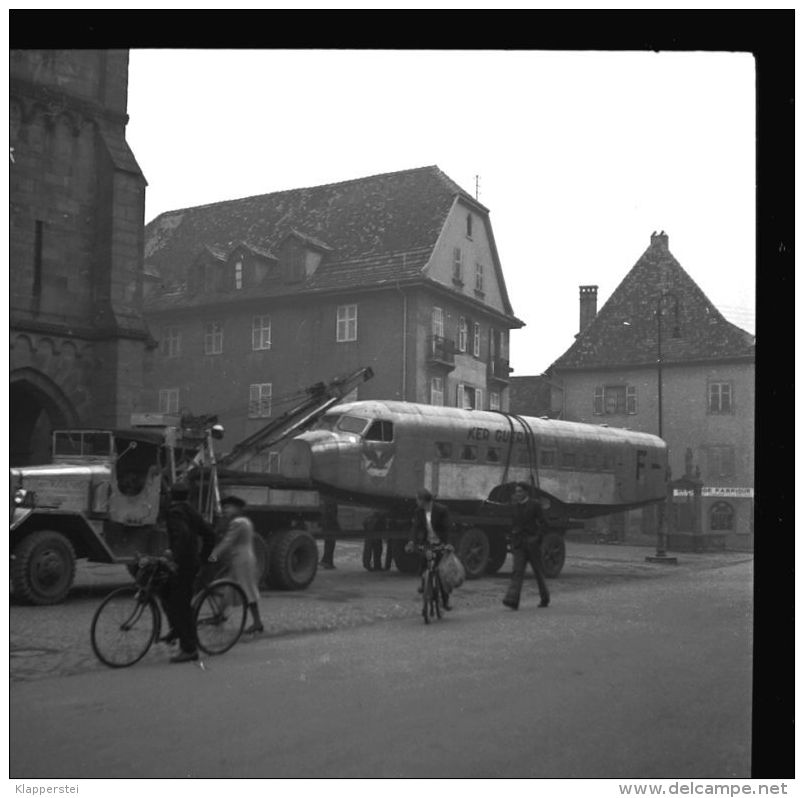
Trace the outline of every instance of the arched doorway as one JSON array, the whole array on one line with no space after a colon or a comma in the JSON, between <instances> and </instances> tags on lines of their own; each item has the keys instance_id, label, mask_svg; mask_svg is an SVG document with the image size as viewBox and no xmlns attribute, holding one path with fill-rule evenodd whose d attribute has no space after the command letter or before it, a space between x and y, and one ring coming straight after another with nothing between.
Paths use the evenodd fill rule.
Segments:
<instances>
[{"instance_id":1,"label":"arched doorway","mask_svg":"<svg viewBox=\"0 0 804 798\"><path fill-rule=\"evenodd\" d=\"M42 464L50 462L51 433L54 428L73 427L78 425L77 415L72 405L58 386L46 376L34 369L24 368L12 372L10 376L10 466Z\"/></svg>"}]
</instances>

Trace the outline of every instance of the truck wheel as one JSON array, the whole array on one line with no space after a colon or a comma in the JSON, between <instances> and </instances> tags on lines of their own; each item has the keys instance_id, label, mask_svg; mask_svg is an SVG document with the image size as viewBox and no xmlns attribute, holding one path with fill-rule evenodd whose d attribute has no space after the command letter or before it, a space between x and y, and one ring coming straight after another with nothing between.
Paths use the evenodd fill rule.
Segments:
<instances>
[{"instance_id":1,"label":"truck wheel","mask_svg":"<svg viewBox=\"0 0 804 798\"><path fill-rule=\"evenodd\" d=\"M270 560L269 547L264 538L255 533L253 540L253 549L257 561L258 581L259 587L266 587L269 579L269 564Z\"/></svg>"},{"instance_id":2,"label":"truck wheel","mask_svg":"<svg viewBox=\"0 0 804 798\"><path fill-rule=\"evenodd\" d=\"M506 560L508 552L506 542L503 535L498 534L489 536L489 555L486 570L486 574L494 574L498 572Z\"/></svg>"},{"instance_id":3,"label":"truck wheel","mask_svg":"<svg viewBox=\"0 0 804 798\"><path fill-rule=\"evenodd\" d=\"M408 553L404 551L407 540L401 539L391 539L391 546L393 559L397 569L402 573L411 574L418 574L419 570L421 556L418 552Z\"/></svg>"},{"instance_id":4,"label":"truck wheel","mask_svg":"<svg viewBox=\"0 0 804 798\"><path fill-rule=\"evenodd\" d=\"M270 559L270 570L271 582L279 588L287 590L303 590L313 581L317 570L318 558L318 549L315 541L311 535L303 530L294 529L280 533L274 545Z\"/></svg>"},{"instance_id":5,"label":"truck wheel","mask_svg":"<svg viewBox=\"0 0 804 798\"><path fill-rule=\"evenodd\" d=\"M565 542L562 534L554 532L549 532L544 536L541 544L542 564L544 575L549 578L554 578L559 575L563 567L565 560Z\"/></svg>"},{"instance_id":6,"label":"truck wheel","mask_svg":"<svg viewBox=\"0 0 804 798\"><path fill-rule=\"evenodd\" d=\"M477 527L469 527L460 536L456 551L464 566L467 579L477 579L486 572L489 556L489 539L483 530Z\"/></svg>"},{"instance_id":7,"label":"truck wheel","mask_svg":"<svg viewBox=\"0 0 804 798\"><path fill-rule=\"evenodd\" d=\"M64 535L53 531L38 531L27 536L16 546L11 566L11 579L15 597L24 602L36 605L46 605L59 603L64 599L72 586L75 572L75 554L72 544Z\"/></svg>"}]
</instances>

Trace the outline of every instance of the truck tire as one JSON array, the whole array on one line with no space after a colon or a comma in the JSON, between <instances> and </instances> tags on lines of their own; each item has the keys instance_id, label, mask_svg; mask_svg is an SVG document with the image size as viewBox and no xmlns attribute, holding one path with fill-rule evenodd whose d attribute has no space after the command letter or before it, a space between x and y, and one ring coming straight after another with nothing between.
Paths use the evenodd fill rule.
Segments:
<instances>
[{"instance_id":1,"label":"truck tire","mask_svg":"<svg viewBox=\"0 0 804 798\"><path fill-rule=\"evenodd\" d=\"M542 565L544 575L548 578L554 578L559 575L563 567L565 560L565 543L563 534L555 532L548 532L543 538L541 543Z\"/></svg>"},{"instance_id":2,"label":"truck tire","mask_svg":"<svg viewBox=\"0 0 804 798\"><path fill-rule=\"evenodd\" d=\"M456 551L464 566L467 579L475 579L481 577L486 571L489 558L489 540L485 532L477 527L470 527L461 532Z\"/></svg>"},{"instance_id":3,"label":"truck tire","mask_svg":"<svg viewBox=\"0 0 804 798\"><path fill-rule=\"evenodd\" d=\"M489 555L486 570L486 574L490 575L498 572L506 560L508 553L505 537L501 534L487 535L489 539Z\"/></svg>"},{"instance_id":4,"label":"truck tire","mask_svg":"<svg viewBox=\"0 0 804 798\"><path fill-rule=\"evenodd\" d=\"M401 539L391 539L391 546L393 559L397 569L402 573L411 574L418 574L420 565L420 560L421 556L418 552L408 553L404 551L407 540Z\"/></svg>"},{"instance_id":5,"label":"truck tire","mask_svg":"<svg viewBox=\"0 0 804 798\"><path fill-rule=\"evenodd\" d=\"M270 576L272 584L284 590L303 590L313 581L317 571L318 559L318 549L315 541L311 535L304 530L294 529L279 533L270 557Z\"/></svg>"},{"instance_id":6,"label":"truck tire","mask_svg":"<svg viewBox=\"0 0 804 798\"><path fill-rule=\"evenodd\" d=\"M37 605L47 605L59 603L66 597L73 583L75 572L75 554L73 546L65 536L55 531L38 531L28 535L16 546L11 564L11 578L15 599L27 603Z\"/></svg>"}]
</instances>

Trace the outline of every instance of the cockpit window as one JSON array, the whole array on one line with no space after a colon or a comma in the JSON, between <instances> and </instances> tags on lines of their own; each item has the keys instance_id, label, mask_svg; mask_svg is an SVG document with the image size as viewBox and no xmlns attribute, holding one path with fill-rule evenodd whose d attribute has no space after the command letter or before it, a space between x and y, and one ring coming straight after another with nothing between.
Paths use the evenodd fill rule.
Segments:
<instances>
[{"instance_id":1,"label":"cockpit window","mask_svg":"<svg viewBox=\"0 0 804 798\"><path fill-rule=\"evenodd\" d=\"M389 421L375 420L369 428L365 436L365 440L389 442L393 441L393 423Z\"/></svg>"},{"instance_id":2,"label":"cockpit window","mask_svg":"<svg viewBox=\"0 0 804 798\"><path fill-rule=\"evenodd\" d=\"M317 423L315 428L321 430L331 431L335 429L337 423L341 417L341 414L337 413L330 414L327 414L320 418Z\"/></svg>"},{"instance_id":3,"label":"cockpit window","mask_svg":"<svg viewBox=\"0 0 804 798\"><path fill-rule=\"evenodd\" d=\"M360 434L364 431L368 423L367 419L348 415L344 415L337 425L337 429L342 431Z\"/></svg>"}]
</instances>

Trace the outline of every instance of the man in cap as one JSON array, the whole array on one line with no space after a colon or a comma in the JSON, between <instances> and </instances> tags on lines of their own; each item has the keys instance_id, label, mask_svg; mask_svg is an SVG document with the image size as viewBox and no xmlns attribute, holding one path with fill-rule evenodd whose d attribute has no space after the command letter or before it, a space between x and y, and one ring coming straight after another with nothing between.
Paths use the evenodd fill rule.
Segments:
<instances>
[{"instance_id":1,"label":"man in cap","mask_svg":"<svg viewBox=\"0 0 804 798\"><path fill-rule=\"evenodd\" d=\"M196 636L191 607L194 582L202 562L206 561L214 546L214 533L212 528L189 502L189 486L178 482L170 490L170 502L166 518L169 543L176 569L167 584L163 596L163 602L170 625L170 631L161 641L170 642L178 638L180 650L169 662L176 663L198 660Z\"/></svg>"}]
</instances>

